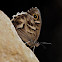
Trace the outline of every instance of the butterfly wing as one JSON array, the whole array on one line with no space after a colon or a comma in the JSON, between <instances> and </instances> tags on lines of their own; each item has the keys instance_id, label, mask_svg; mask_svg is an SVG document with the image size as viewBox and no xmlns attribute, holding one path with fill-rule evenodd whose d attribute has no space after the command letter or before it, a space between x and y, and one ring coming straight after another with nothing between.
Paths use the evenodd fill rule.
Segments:
<instances>
[{"instance_id":1,"label":"butterfly wing","mask_svg":"<svg viewBox=\"0 0 62 62\"><path fill-rule=\"evenodd\" d=\"M40 33L41 25L42 21L41 23L41 17L40 12L38 8L32 8L29 12L25 12L24 14L24 12L20 13L13 18L15 19L12 19L13 23L13 25L14 25L16 30L18 34L24 42L25 42L30 46L34 46L34 44L38 39ZM33 16L36 15L37 15L37 17ZM29 41L31 42L28 42Z\"/></svg>"},{"instance_id":2,"label":"butterfly wing","mask_svg":"<svg viewBox=\"0 0 62 62\"><path fill-rule=\"evenodd\" d=\"M40 10L37 8L31 8L30 11L27 12L34 17L34 19L36 27L36 33L35 40L33 41L37 41L40 34L41 27L42 23ZM37 17L35 17L36 14Z\"/></svg>"}]
</instances>

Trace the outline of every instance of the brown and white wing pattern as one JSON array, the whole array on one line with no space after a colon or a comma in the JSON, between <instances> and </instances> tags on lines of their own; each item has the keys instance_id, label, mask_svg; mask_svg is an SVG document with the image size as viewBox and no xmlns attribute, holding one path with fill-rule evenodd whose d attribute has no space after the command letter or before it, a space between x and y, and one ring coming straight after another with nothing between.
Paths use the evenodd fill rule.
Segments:
<instances>
[{"instance_id":1,"label":"brown and white wing pattern","mask_svg":"<svg viewBox=\"0 0 62 62\"><path fill-rule=\"evenodd\" d=\"M27 12L32 15L34 17L34 21L36 26L36 34L35 41L37 41L40 34L41 27L42 23L40 10L36 7L37 8L31 8L30 11Z\"/></svg>"},{"instance_id":2,"label":"brown and white wing pattern","mask_svg":"<svg viewBox=\"0 0 62 62\"><path fill-rule=\"evenodd\" d=\"M38 8L32 8L27 12L16 13L18 14L14 16L12 20L13 25L14 25L16 30L18 34L24 42L26 42L29 46L33 47L36 46L38 38L40 33L42 21L41 22L41 17L40 12ZM28 41L29 41L29 42L28 43Z\"/></svg>"}]
</instances>

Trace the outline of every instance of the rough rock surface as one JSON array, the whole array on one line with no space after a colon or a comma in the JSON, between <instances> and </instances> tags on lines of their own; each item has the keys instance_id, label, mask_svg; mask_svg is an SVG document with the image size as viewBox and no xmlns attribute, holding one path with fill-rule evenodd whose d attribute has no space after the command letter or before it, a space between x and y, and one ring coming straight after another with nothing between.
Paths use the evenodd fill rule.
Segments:
<instances>
[{"instance_id":1,"label":"rough rock surface","mask_svg":"<svg viewBox=\"0 0 62 62\"><path fill-rule=\"evenodd\" d=\"M34 53L25 45L18 35L15 29L10 20L8 16L6 15L0 10L0 62L39 62L39 61L36 57Z\"/></svg>"}]
</instances>

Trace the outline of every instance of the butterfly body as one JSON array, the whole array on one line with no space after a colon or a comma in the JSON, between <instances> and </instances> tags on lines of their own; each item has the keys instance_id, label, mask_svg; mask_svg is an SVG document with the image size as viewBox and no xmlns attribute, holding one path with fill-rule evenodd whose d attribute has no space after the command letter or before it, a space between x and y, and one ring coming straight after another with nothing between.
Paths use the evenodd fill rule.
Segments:
<instances>
[{"instance_id":1,"label":"butterfly body","mask_svg":"<svg viewBox=\"0 0 62 62\"><path fill-rule=\"evenodd\" d=\"M27 45L31 46L29 47L34 47L34 46L38 47L40 45L38 41L37 43L38 38L40 34L41 26L42 24L40 12L38 8L30 8L32 9L27 12L25 12L17 13L17 14L13 16L12 22L18 34L23 41L27 43Z\"/></svg>"}]
</instances>

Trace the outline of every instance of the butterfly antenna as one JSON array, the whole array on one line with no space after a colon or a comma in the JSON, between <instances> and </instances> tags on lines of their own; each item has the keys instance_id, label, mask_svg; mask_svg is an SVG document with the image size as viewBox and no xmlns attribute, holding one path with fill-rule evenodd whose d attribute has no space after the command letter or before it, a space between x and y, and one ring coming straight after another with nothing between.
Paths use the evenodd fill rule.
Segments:
<instances>
[{"instance_id":1,"label":"butterfly antenna","mask_svg":"<svg viewBox=\"0 0 62 62\"><path fill-rule=\"evenodd\" d=\"M52 44L50 43L44 42L40 42L40 46L41 44L45 50L47 48L43 45L48 44Z\"/></svg>"},{"instance_id":2,"label":"butterfly antenna","mask_svg":"<svg viewBox=\"0 0 62 62\"><path fill-rule=\"evenodd\" d=\"M44 42L40 42L40 44L52 44L50 43Z\"/></svg>"}]
</instances>

